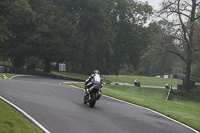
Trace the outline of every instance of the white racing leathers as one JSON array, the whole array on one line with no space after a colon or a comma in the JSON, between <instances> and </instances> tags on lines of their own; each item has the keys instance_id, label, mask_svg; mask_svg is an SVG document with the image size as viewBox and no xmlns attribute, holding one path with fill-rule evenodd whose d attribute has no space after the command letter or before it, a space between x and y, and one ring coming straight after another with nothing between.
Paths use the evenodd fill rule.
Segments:
<instances>
[{"instance_id":1,"label":"white racing leathers","mask_svg":"<svg viewBox=\"0 0 200 133\"><path fill-rule=\"evenodd\" d=\"M103 86L103 81L100 75L98 74L92 74L85 82L86 88L89 88L94 84L100 85L101 89Z\"/></svg>"}]
</instances>

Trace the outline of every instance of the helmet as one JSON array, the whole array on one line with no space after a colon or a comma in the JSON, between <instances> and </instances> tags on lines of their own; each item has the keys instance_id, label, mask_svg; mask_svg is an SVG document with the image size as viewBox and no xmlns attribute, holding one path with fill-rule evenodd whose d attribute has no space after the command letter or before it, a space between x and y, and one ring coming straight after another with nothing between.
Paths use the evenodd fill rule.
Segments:
<instances>
[{"instance_id":1,"label":"helmet","mask_svg":"<svg viewBox=\"0 0 200 133\"><path fill-rule=\"evenodd\" d=\"M95 70L94 69L93 74L98 73L96 74L100 74L99 70Z\"/></svg>"}]
</instances>

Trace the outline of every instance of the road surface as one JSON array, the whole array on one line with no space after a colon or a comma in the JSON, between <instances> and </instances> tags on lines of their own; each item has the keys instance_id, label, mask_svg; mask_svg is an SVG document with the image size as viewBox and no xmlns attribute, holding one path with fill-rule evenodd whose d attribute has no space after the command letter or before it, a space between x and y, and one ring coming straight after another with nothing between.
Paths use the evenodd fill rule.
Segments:
<instances>
[{"instance_id":1,"label":"road surface","mask_svg":"<svg viewBox=\"0 0 200 133\"><path fill-rule=\"evenodd\" d=\"M84 105L82 101L83 97L83 90L75 88L70 86L64 85L59 85L58 82L68 82L65 80L55 80L46 78L36 77L17 77L10 80L6 80L0 79L0 96L1 96L10 101L22 109L30 115L52 133L195 133L190 129L186 128L186 127L164 117L158 114L140 107L129 104L107 97L103 96L96 104L94 108L89 108L88 105Z\"/></svg>"}]
</instances>

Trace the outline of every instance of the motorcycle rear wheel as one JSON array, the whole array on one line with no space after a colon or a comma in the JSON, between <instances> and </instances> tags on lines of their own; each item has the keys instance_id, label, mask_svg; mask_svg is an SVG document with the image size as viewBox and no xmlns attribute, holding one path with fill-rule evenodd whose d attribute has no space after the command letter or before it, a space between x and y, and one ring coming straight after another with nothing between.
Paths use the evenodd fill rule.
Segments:
<instances>
[{"instance_id":1,"label":"motorcycle rear wheel","mask_svg":"<svg viewBox=\"0 0 200 133\"><path fill-rule=\"evenodd\" d=\"M87 104L87 100L83 99L83 103L86 104Z\"/></svg>"},{"instance_id":2,"label":"motorcycle rear wheel","mask_svg":"<svg viewBox=\"0 0 200 133\"><path fill-rule=\"evenodd\" d=\"M93 108L95 106L96 100L96 94L94 93L92 93L90 94L89 107Z\"/></svg>"}]
</instances>

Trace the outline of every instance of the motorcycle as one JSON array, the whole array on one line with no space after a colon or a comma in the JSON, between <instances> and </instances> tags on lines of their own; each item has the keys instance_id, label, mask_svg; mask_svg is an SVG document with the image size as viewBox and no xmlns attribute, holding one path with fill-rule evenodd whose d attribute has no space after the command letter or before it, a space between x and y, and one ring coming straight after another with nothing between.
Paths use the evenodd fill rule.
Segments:
<instances>
[{"instance_id":1,"label":"motorcycle","mask_svg":"<svg viewBox=\"0 0 200 133\"><path fill-rule=\"evenodd\" d=\"M96 101L100 99L101 95L101 89L99 88L102 88L98 85L94 84L93 86L88 89L86 89L86 93L84 95L84 99L83 100L84 104L87 104L88 102L89 106L89 107L93 108L95 105Z\"/></svg>"},{"instance_id":2,"label":"motorcycle","mask_svg":"<svg viewBox=\"0 0 200 133\"><path fill-rule=\"evenodd\" d=\"M133 83L135 84L133 85L140 87L140 82L138 81Z\"/></svg>"}]
</instances>

